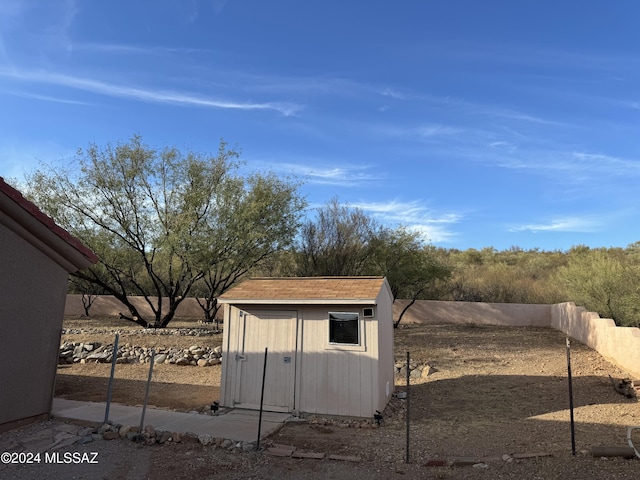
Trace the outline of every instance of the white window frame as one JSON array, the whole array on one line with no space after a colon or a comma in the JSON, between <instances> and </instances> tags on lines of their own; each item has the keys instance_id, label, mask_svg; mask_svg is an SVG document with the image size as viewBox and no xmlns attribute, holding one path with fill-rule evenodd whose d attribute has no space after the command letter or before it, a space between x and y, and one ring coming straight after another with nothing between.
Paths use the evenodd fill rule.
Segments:
<instances>
[{"instance_id":1,"label":"white window frame","mask_svg":"<svg viewBox=\"0 0 640 480\"><path fill-rule=\"evenodd\" d=\"M363 317L362 312L356 311L329 311L327 315L326 340L327 341L325 349L330 350L357 351L366 351L365 319ZM331 317L332 314L343 314L356 315L358 319L357 321L358 327L358 343L339 343L330 341Z\"/></svg>"}]
</instances>

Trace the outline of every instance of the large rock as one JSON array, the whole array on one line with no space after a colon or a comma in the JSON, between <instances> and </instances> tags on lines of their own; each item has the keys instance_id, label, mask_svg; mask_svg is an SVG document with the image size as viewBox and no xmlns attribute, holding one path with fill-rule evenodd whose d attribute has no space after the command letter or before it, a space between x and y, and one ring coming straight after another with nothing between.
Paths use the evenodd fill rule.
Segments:
<instances>
[{"instance_id":1,"label":"large rock","mask_svg":"<svg viewBox=\"0 0 640 480\"><path fill-rule=\"evenodd\" d=\"M86 357L86 360L95 360L99 362L100 363L104 363L108 362L111 356L112 355L108 352L100 352L98 353L94 353Z\"/></svg>"},{"instance_id":2,"label":"large rock","mask_svg":"<svg viewBox=\"0 0 640 480\"><path fill-rule=\"evenodd\" d=\"M157 355L154 358L154 363L156 364L160 364L164 363L167 358L167 354L163 354L165 353Z\"/></svg>"},{"instance_id":3,"label":"large rock","mask_svg":"<svg viewBox=\"0 0 640 480\"><path fill-rule=\"evenodd\" d=\"M429 365L425 365L422 370L421 376L422 378L426 378L430 375L436 371L434 368Z\"/></svg>"}]
</instances>

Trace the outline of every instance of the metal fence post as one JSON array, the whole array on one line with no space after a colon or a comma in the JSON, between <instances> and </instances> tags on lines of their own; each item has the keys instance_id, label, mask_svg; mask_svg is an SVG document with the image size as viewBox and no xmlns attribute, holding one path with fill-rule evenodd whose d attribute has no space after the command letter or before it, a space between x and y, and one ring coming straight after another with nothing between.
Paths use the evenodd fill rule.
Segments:
<instances>
[{"instance_id":1,"label":"metal fence post","mask_svg":"<svg viewBox=\"0 0 640 480\"><path fill-rule=\"evenodd\" d=\"M144 424L144 419L149 395L150 385L152 377L153 368L155 361L155 353L156 355L155 349L153 349L150 361L150 366L147 383L146 388L145 396L138 434L142 436L142 432Z\"/></svg>"},{"instance_id":2,"label":"metal fence post","mask_svg":"<svg viewBox=\"0 0 640 480\"><path fill-rule=\"evenodd\" d=\"M113 351L110 377L108 387L105 415L103 424L107 424L109 419L110 403L111 403L113 384L114 380L115 366L116 366L118 349L119 335L120 334L116 333L114 343L114 347Z\"/></svg>"},{"instance_id":3,"label":"metal fence post","mask_svg":"<svg viewBox=\"0 0 640 480\"><path fill-rule=\"evenodd\" d=\"M260 408L259 412L258 433L257 441L256 446L256 450L259 450L260 446L261 429L262 415L263 411L264 393L265 380L266 376L267 358L268 348L265 348L264 361L262 381L261 392Z\"/></svg>"},{"instance_id":4,"label":"metal fence post","mask_svg":"<svg viewBox=\"0 0 640 480\"><path fill-rule=\"evenodd\" d=\"M576 454L575 433L574 410L573 398L572 381L572 377L570 355L571 346L569 337L566 337L566 351L567 359L568 381L569 393L570 415L571 439L572 454L575 456Z\"/></svg>"},{"instance_id":5,"label":"metal fence post","mask_svg":"<svg viewBox=\"0 0 640 480\"><path fill-rule=\"evenodd\" d=\"M406 367L406 394L407 392L406 401L406 452L405 463L409 464L410 460L410 352L407 352Z\"/></svg>"}]
</instances>

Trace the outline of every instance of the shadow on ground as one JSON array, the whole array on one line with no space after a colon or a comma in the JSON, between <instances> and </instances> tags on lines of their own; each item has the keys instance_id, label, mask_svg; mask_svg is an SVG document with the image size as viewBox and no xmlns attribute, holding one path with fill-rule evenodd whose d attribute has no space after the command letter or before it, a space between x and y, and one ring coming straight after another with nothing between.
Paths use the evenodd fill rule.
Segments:
<instances>
[{"instance_id":1,"label":"shadow on ground","mask_svg":"<svg viewBox=\"0 0 640 480\"><path fill-rule=\"evenodd\" d=\"M152 381L149 391L149 405L183 411L201 410L219 399L219 387ZM109 378L101 377L63 374L63 370L56 375L55 396L72 400L99 402L106 402L107 397ZM147 385L147 381L124 379L115 377L113 386L112 401L126 405L143 405Z\"/></svg>"}]
</instances>

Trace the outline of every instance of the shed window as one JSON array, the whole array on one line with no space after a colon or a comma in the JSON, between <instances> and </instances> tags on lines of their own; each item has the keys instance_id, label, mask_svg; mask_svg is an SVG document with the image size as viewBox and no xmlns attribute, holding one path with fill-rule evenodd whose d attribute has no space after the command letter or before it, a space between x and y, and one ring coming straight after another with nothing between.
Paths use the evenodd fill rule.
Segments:
<instances>
[{"instance_id":1,"label":"shed window","mask_svg":"<svg viewBox=\"0 0 640 480\"><path fill-rule=\"evenodd\" d=\"M359 326L359 313L346 313L329 313L329 337L330 343L358 345L360 343Z\"/></svg>"}]
</instances>

